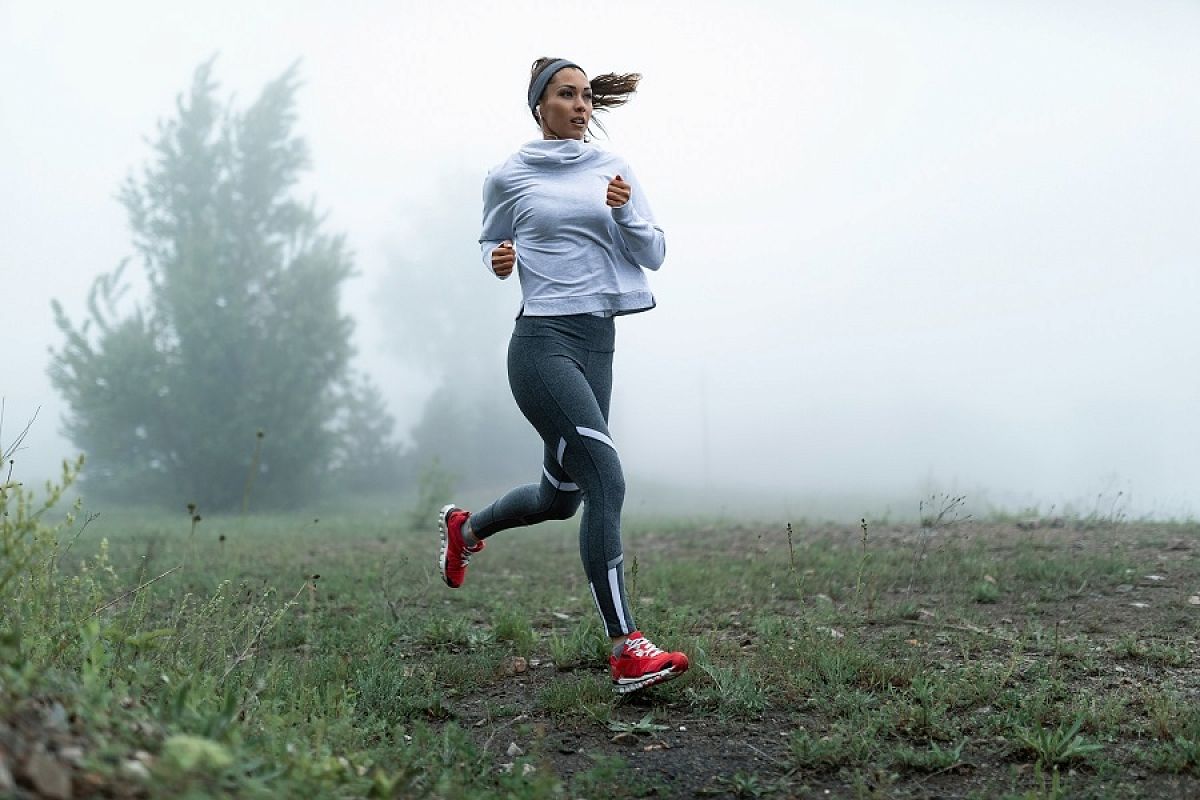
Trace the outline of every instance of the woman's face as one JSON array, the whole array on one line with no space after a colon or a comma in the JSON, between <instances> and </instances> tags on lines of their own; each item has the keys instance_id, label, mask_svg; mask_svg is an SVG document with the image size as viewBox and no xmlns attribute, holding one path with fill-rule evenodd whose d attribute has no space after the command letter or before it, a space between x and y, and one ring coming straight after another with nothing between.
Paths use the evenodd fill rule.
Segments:
<instances>
[{"instance_id":1,"label":"woman's face","mask_svg":"<svg viewBox=\"0 0 1200 800\"><path fill-rule=\"evenodd\" d=\"M592 93L587 77L578 69L569 67L560 70L553 76L540 101L540 115L543 134L545 139L583 139L588 127L593 110L592 103Z\"/></svg>"}]
</instances>

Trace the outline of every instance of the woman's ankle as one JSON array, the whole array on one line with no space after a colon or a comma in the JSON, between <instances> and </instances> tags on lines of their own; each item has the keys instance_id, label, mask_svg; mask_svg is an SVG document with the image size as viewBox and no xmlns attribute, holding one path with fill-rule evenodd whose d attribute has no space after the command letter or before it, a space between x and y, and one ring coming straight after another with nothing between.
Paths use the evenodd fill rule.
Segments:
<instances>
[{"instance_id":1,"label":"woman's ankle","mask_svg":"<svg viewBox=\"0 0 1200 800\"><path fill-rule=\"evenodd\" d=\"M480 542L474 534L469 518L462 524L461 533L464 544L469 547L476 547Z\"/></svg>"}]
</instances>

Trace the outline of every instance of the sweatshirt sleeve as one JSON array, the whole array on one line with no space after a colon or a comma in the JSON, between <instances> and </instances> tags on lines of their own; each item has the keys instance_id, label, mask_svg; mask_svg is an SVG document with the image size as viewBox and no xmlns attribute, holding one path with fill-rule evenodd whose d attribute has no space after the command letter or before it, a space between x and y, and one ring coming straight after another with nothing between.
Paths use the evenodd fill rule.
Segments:
<instances>
[{"instance_id":1,"label":"sweatshirt sleeve","mask_svg":"<svg viewBox=\"0 0 1200 800\"><path fill-rule=\"evenodd\" d=\"M498 174L499 168L488 173L483 186L483 212L482 231L479 239L482 255L482 261L488 272L492 273L490 254L503 240L514 240L513 223L513 211L512 200L505 196L504 187Z\"/></svg>"},{"instance_id":2,"label":"sweatshirt sleeve","mask_svg":"<svg viewBox=\"0 0 1200 800\"><path fill-rule=\"evenodd\" d=\"M624 242L636 262L642 267L656 271L665 259L666 249L664 232L656 223L645 193L629 165L624 164L619 174L631 185L631 199L625 205L612 209L612 215Z\"/></svg>"}]
</instances>

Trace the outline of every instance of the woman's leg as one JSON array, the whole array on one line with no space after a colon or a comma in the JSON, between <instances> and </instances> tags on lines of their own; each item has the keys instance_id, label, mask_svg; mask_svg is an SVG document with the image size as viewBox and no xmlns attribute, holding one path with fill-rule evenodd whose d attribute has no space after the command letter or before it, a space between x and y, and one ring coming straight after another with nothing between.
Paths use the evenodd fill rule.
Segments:
<instances>
[{"instance_id":1,"label":"woman's leg","mask_svg":"<svg viewBox=\"0 0 1200 800\"><path fill-rule=\"evenodd\" d=\"M468 520L469 535L480 541L498 532L514 527L531 525L551 519L568 519L575 514L582 500L582 495L577 485L573 483L557 463L551 448L547 445L545 449L542 474L539 483L516 487L486 507L472 514Z\"/></svg>"},{"instance_id":2,"label":"woman's leg","mask_svg":"<svg viewBox=\"0 0 1200 800\"><path fill-rule=\"evenodd\" d=\"M686 653L661 651L637 631L626 597L620 527L625 488L620 460L607 426L612 380L611 326L606 345L600 338L585 335L595 321L561 320L527 324L527 329L546 330L551 336L514 336L509 352L509 376L514 396L521 410L538 431L545 444L543 474L539 483L516 488L466 522L477 524L483 537L506 528L574 513L582 497L584 511L580 532L580 552L592 596L614 646L609 663L614 690L624 694L676 677L689 669ZM601 341L595 349L585 345Z\"/></svg>"},{"instance_id":3,"label":"woman's leg","mask_svg":"<svg viewBox=\"0 0 1200 800\"><path fill-rule=\"evenodd\" d=\"M545 441L547 458L542 483L568 481L578 487L584 507L580 533L580 553L589 587L610 637L621 638L636 629L625 595L620 527L625 485L620 459L609 433L606 419L611 388L611 353L577 353L568 355L552 351L552 339L530 338L537 345L510 350L510 377L519 407Z\"/></svg>"},{"instance_id":4,"label":"woman's leg","mask_svg":"<svg viewBox=\"0 0 1200 800\"><path fill-rule=\"evenodd\" d=\"M461 536L468 546L508 528L574 515L582 500L584 509L580 532L580 554L591 592L610 637L619 641L635 629L625 592L619 522L626 489L620 461L607 425L611 386L611 320L601 323L596 319L574 320L560 319L525 322L539 335L515 335L510 342L508 364L510 385L519 408L544 440L543 472L539 483L518 487L467 519Z\"/></svg>"}]
</instances>

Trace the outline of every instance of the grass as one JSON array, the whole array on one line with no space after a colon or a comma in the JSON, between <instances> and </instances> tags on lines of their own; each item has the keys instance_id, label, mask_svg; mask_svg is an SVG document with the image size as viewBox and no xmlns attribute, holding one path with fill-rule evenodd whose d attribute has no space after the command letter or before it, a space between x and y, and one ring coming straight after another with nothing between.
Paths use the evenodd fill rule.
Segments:
<instances>
[{"instance_id":1,"label":"grass","mask_svg":"<svg viewBox=\"0 0 1200 800\"><path fill-rule=\"evenodd\" d=\"M179 516L105 509L99 519L63 514L8 486L0 565L0 721L55 754L78 747L75 780L98 791L135 782L145 796L480 797L729 796L982 797L1135 796L1162 787L1200 788L1200 715L1196 714L1197 644L1185 596L1200 578L1200 567L1177 557L1168 571L1155 548L1180 536L1169 523L1140 529L1117 519L1032 531L960 515L961 498L935 498L921 526L863 522L796 526L630 520L625 532L629 563L639 564L631 604L639 625L661 645L687 650L694 666L685 677L623 699L610 693L605 668L608 646L579 566L572 522L498 536L459 592L446 589L433 571L430 531L412 528L407 514ZM1166 571L1170 585L1139 586L1136 576ZM15 751L6 767L24 781L24 754ZM68 729L54 722L55 707L75 721Z\"/></svg>"}]
</instances>

